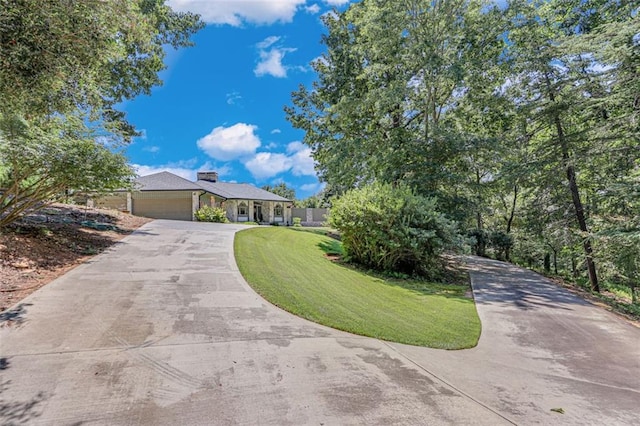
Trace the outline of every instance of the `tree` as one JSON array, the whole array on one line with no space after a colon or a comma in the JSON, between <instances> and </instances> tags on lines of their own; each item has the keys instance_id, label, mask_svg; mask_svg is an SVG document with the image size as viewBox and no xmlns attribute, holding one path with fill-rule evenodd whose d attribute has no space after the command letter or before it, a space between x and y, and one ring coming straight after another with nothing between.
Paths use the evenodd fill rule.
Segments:
<instances>
[{"instance_id":1,"label":"tree","mask_svg":"<svg viewBox=\"0 0 640 426\"><path fill-rule=\"evenodd\" d=\"M93 120L102 120L123 136L130 136L134 133L121 112L114 110L115 105L142 93L149 94L152 87L162 83L157 73L166 67L163 62L165 44L177 48L191 45L189 37L203 26L198 16L188 13L175 13L161 0L87 0L80 2L61 0L2 0L0 10L0 93L2 97L0 113L6 115L14 113L22 114L28 117L62 114L79 109L89 114Z\"/></svg>"},{"instance_id":2,"label":"tree","mask_svg":"<svg viewBox=\"0 0 640 426\"><path fill-rule=\"evenodd\" d=\"M6 225L26 211L40 207L66 190L110 190L126 186L133 173L121 151L122 145L136 135L135 129L115 107L121 102L142 93L149 94L152 87L161 83L157 73L164 68L164 46L182 47L192 45L188 38L203 25L196 15L174 12L160 0L90 0L79 2L60 0L0 0L0 154L0 225Z\"/></svg>"},{"instance_id":3,"label":"tree","mask_svg":"<svg viewBox=\"0 0 640 426\"><path fill-rule=\"evenodd\" d=\"M64 118L58 117L36 125L25 120L0 121L0 186L4 189L0 194L0 227L5 226L17 219L23 212L37 209L70 190L105 192L122 188L124 179L133 178L133 173L123 154L95 142L95 135L86 132L85 124L79 119L71 117Z\"/></svg>"},{"instance_id":4,"label":"tree","mask_svg":"<svg viewBox=\"0 0 640 426\"><path fill-rule=\"evenodd\" d=\"M282 182L274 186L266 185L262 186L262 189L268 191L285 198L292 201L295 200L296 195L295 194L295 190L286 185L286 183Z\"/></svg>"},{"instance_id":5,"label":"tree","mask_svg":"<svg viewBox=\"0 0 640 426\"><path fill-rule=\"evenodd\" d=\"M451 163L465 150L452 126L443 126L444 120L471 88L486 85L481 71L498 59L503 43L500 34L501 13L488 2L471 0L439 1L410 1L394 2L370 0L352 4L345 12L325 16L324 20L328 33L323 39L328 52L312 64L319 77L310 90L302 87L292 95L293 106L285 108L288 118L294 126L306 131L304 142L311 147L322 179L339 193L377 180L384 182L405 182L422 194L448 196L446 189L457 179Z\"/></svg>"},{"instance_id":6,"label":"tree","mask_svg":"<svg viewBox=\"0 0 640 426\"><path fill-rule=\"evenodd\" d=\"M598 178L594 173L607 167L607 163L617 165L617 173L628 171L631 164L625 157L633 153L633 144L625 143L630 134L626 127L615 126L625 114L615 105L630 101L629 92L618 93L614 92L626 68L617 55L613 63L598 53L598 48L610 42L600 38L601 45L587 50L583 40L588 35L613 22L638 29L632 17L632 10L628 2L594 1L586 9L583 1L559 0L541 3L522 1L513 2L510 9L514 25L509 32L510 45L509 54L518 73L514 77L520 111L528 117L534 131L532 142L539 169L545 172L547 178L564 173L568 199L581 237L592 291L600 291L594 259L594 252L587 207L584 202L585 194L589 195L599 185L593 181ZM638 33L626 32L625 45L633 44L633 35Z\"/></svg>"},{"instance_id":7,"label":"tree","mask_svg":"<svg viewBox=\"0 0 640 426\"><path fill-rule=\"evenodd\" d=\"M534 265L547 258L545 265L560 271L570 263L573 275L586 271L593 291L600 290L595 259L602 259L606 275L631 277L637 264L629 261L636 251L637 204L630 196L635 190L640 148L640 26L636 0L511 0L504 11L480 1L388 1L366 0L353 4L344 12L325 16L327 53L313 64L319 76L310 89L302 87L291 95L293 105L285 108L291 124L306 131L304 142L311 147L323 181L329 183L336 195L377 182L407 185L421 195L436 196L439 208L477 238L479 253L489 244L495 253Z\"/></svg>"},{"instance_id":8,"label":"tree","mask_svg":"<svg viewBox=\"0 0 640 426\"><path fill-rule=\"evenodd\" d=\"M326 186L317 193L305 199L296 201L295 206L301 208L330 208L332 203L331 200L335 194L330 186Z\"/></svg>"}]
</instances>

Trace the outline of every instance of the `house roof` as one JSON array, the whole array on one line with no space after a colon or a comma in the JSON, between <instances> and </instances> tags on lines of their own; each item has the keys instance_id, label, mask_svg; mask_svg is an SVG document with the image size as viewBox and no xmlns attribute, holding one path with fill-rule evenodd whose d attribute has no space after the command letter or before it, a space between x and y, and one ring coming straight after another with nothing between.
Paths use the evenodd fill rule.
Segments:
<instances>
[{"instance_id":1,"label":"house roof","mask_svg":"<svg viewBox=\"0 0 640 426\"><path fill-rule=\"evenodd\" d=\"M202 189L226 199L244 199L249 200L272 201L289 202L292 201L265 190L261 189L249 184L218 182L214 182L199 180L196 182Z\"/></svg>"},{"instance_id":2,"label":"house roof","mask_svg":"<svg viewBox=\"0 0 640 426\"><path fill-rule=\"evenodd\" d=\"M165 171L137 178L135 182L137 189L141 191L191 191L202 190L203 188L193 182L178 176L169 172Z\"/></svg>"}]
</instances>

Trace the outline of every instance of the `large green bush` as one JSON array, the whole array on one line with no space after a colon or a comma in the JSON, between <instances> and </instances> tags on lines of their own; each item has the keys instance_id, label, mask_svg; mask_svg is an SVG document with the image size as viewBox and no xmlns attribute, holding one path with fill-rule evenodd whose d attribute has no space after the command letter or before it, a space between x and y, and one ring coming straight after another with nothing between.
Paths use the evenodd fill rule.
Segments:
<instances>
[{"instance_id":1,"label":"large green bush","mask_svg":"<svg viewBox=\"0 0 640 426\"><path fill-rule=\"evenodd\" d=\"M206 205L201 208L195 213L196 220L202 222L206 222L227 223L228 221L225 210L222 208L206 206Z\"/></svg>"},{"instance_id":2,"label":"large green bush","mask_svg":"<svg viewBox=\"0 0 640 426\"><path fill-rule=\"evenodd\" d=\"M330 225L340 231L344 249L347 256L351 261L382 271L426 275L430 275L437 263L438 257L448 244L454 241L456 235L454 225L437 211L435 200L415 195L410 188L403 185L393 185L376 183L359 189L351 190L334 202L330 215Z\"/></svg>"}]
</instances>

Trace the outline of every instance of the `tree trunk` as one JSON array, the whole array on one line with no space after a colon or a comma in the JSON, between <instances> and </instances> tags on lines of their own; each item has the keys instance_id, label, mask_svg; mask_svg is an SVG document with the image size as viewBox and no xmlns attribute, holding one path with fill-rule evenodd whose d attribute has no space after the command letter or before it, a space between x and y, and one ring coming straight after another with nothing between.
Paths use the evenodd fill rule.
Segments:
<instances>
[{"instance_id":1,"label":"tree trunk","mask_svg":"<svg viewBox=\"0 0 640 426\"><path fill-rule=\"evenodd\" d=\"M556 129L559 144L561 148L562 156L571 195L579 228L585 235L583 242L591 290L595 292L600 292L596 271L595 263L593 259L593 251L585 216L584 209L580 196L576 178L575 167L571 164L568 145L560 117L559 113L556 109L553 113L553 118ZM555 103L555 95L552 89L550 79L546 74L546 81L549 94L549 98L552 103Z\"/></svg>"},{"instance_id":2,"label":"tree trunk","mask_svg":"<svg viewBox=\"0 0 640 426\"><path fill-rule=\"evenodd\" d=\"M544 257L544 271L548 273L550 272L551 266L551 255L547 252Z\"/></svg>"},{"instance_id":3,"label":"tree trunk","mask_svg":"<svg viewBox=\"0 0 640 426\"><path fill-rule=\"evenodd\" d=\"M507 220L506 232L508 236L510 233L513 222L515 215L518 193L518 186L514 185L513 201L511 207L509 216ZM510 255L510 244L505 249L505 257L506 261L511 262Z\"/></svg>"},{"instance_id":4,"label":"tree trunk","mask_svg":"<svg viewBox=\"0 0 640 426\"><path fill-rule=\"evenodd\" d=\"M510 215L507 221L506 233L508 234L510 233L515 214L517 200L518 194L518 186L514 184L514 189L513 200L510 211Z\"/></svg>"},{"instance_id":5,"label":"tree trunk","mask_svg":"<svg viewBox=\"0 0 640 426\"><path fill-rule=\"evenodd\" d=\"M580 229L585 235L583 242L591 290L596 292L600 292L596 271L595 263L593 259L593 251L591 243L591 239L588 235L588 229L584 212L583 205L582 205L576 180L575 169L569 162L568 150L566 150L566 145L562 145L562 150L563 160L565 160L567 178L569 182L569 186L575 210L577 221ZM559 120L557 120L557 127L559 124Z\"/></svg>"},{"instance_id":6,"label":"tree trunk","mask_svg":"<svg viewBox=\"0 0 640 426\"><path fill-rule=\"evenodd\" d=\"M476 175L476 186L477 196L476 215L477 227L478 231L483 229L483 225L480 207L482 202L482 198L480 194L480 185L481 179L480 172L477 170L475 171Z\"/></svg>"}]
</instances>

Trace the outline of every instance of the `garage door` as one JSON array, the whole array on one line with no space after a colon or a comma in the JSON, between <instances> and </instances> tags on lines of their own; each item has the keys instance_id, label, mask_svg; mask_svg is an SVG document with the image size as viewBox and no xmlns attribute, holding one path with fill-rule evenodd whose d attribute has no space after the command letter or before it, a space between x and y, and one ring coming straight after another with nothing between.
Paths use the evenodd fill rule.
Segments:
<instances>
[{"instance_id":1,"label":"garage door","mask_svg":"<svg viewBox=\"0 0 640 426\"><path fill-rule=\"evenodd\" d=\"M167 219L192 221L192 195L190 191L189 192L143 193L134 193L132 198L133 210L134 215L158 219Z\"/></svg>"}]
</instances>

